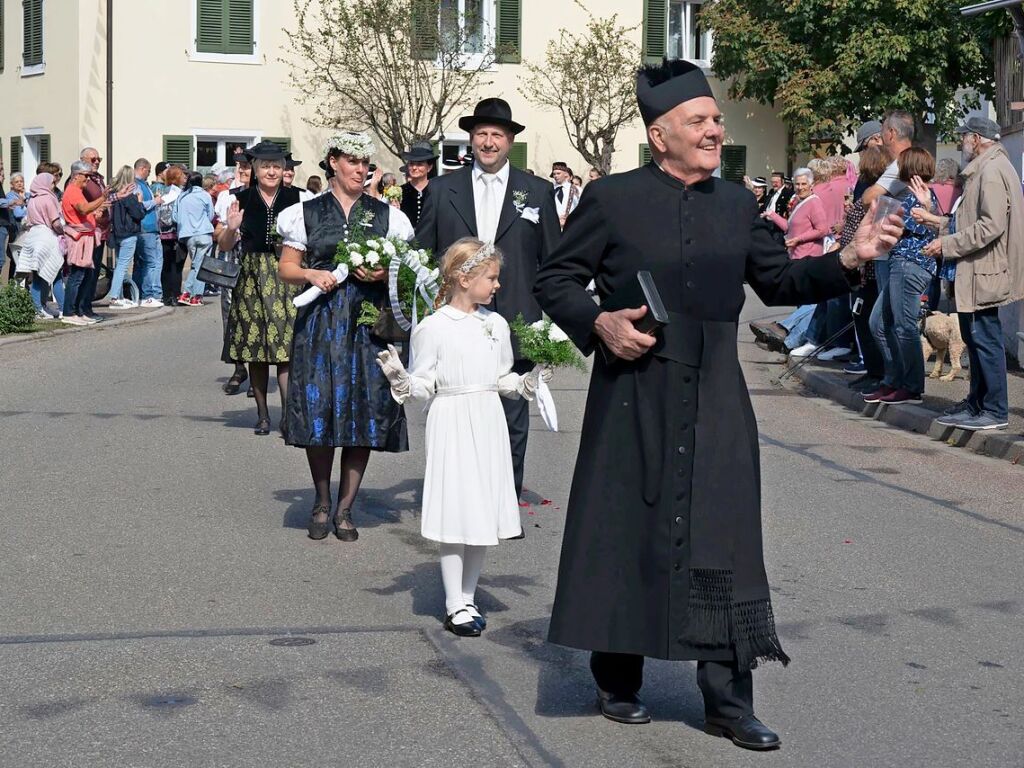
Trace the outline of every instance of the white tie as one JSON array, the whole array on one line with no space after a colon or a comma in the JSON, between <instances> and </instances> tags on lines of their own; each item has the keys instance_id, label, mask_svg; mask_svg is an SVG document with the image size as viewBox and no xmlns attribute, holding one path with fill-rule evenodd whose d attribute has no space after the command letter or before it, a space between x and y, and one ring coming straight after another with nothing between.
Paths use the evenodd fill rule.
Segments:
<instances>
[{"instance_id":1,"label":"white tie","mask_svg":"<svg viewBox=\"0 0 1024 768\"><path fill-rule=\"evenodd\" d=\"M497 230L499 205L497 194L498 180L495 174L484 173L479 177L484 186L482 198L482 209L478 214L478 238L485 242L493 242Z\"/></svg>"}]
</instances>

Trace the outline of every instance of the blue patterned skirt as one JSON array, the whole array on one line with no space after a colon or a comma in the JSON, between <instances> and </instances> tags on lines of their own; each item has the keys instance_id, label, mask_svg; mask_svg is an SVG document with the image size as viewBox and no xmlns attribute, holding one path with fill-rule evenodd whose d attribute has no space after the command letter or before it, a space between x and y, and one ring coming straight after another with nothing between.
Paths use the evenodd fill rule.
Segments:
<instances>
[{"instance_id":1,"label":"blue patterned skirt","mask_svg":"<svg viewBox=\"0 0 1024 768\"><path fill-rule=\"evenodd\" d=\"M356 323L363 300L381 306L386 296L385 283L364 284L351 279L299 311L294 328L287 407L288 444L303 447L363 447L390 452L408 451L407 423L403 408L393 400L388 382L376 362L377 354L386 349L386 344L370 334L370 328Z\"/></svg>"}]
</instances>

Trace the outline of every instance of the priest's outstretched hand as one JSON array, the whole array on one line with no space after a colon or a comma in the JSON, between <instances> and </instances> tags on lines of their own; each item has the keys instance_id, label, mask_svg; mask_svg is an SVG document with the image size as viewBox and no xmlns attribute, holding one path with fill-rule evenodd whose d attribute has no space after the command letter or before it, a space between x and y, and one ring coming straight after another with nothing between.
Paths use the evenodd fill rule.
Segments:
<instances>
[{"instance_id":1,"label":"priest's outstretched hand","mask_svg":"<svg viewBox=\"0 0 1024 768\"><path fill-rule=\"evenodd\" d=\"M845 249L843 253L844 266L849 268L858 266L885 255L896 243L902 235L904 228L903 218L897 214L890 214L879 226L874 223L874 215L878 201L874 201L855 233L851 248ZM856 257L856 264L846 263L850 249Z\"/></svg>"},{"instance_id":2,"label":"priest's outstretched hand","mask_svg":"<svg viewBox=\"0 0 1024 768\"><path fill-rule=\"evenodd\" d=\"M644 317L647 312L647 306L634 309L625 309L612 312L602 312L594 321L594 331L614 355L625 360L635 360L644 355L656 342L656 337L640 332L635 328L634 323Z\"/></svg>"}]
</instances>

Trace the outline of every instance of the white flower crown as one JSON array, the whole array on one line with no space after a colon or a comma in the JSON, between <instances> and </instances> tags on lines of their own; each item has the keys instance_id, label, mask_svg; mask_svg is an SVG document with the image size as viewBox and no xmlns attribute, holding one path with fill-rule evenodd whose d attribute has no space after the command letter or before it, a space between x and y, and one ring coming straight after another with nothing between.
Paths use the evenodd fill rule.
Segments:
<instances>
[{"instance_id":1,"label":"white flower crown","mask_svg":"<svg viewBox=\"0 0 1024 768\"><path fill-rule=\"evenodd\" d=\"M349 132L342 132L332 136L327 140L324 151L325 156L332 150L337 150L347 155L360 159L369 159L378 151L371 137L365 133Z\"/></svg>"},{"instance_id":2,"label":"white flower crown","mask_svg":"<svg viewBox=\"0 0 1024 768\"><path fill-rule=\"evenodd\" d=\"M475 254L468 259L459 267L459 271L465 274L470 272L478 266L493 257L495 253L495 248L493 242L485 242L476 252Z\"/></svg>"}]
</instances>

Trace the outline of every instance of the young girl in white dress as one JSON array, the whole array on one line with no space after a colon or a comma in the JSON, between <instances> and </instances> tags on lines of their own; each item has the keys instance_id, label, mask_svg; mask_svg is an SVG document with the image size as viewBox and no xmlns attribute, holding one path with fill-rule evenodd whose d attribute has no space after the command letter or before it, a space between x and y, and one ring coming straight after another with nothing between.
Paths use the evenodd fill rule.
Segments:
<instances>
[{"instance_id":1,"label":"young girl in white dress","mask_svg":"<svg viewBox=\"0 0 1024 768\"><path fill-rule=\"evenodd\" d=\"M499 396L532 400L541 374L547 379L551 372L537 368L522 376L511 372L513 359L508 322L499 315L483 308L499 289L500 254L493 246L472 238L463 238L452 245L442 258L443 271L438 310L423 320L412 335L412 371L406 371L393 346L377 358L391 385L392 397L401 404L410 398L432 399L426 423L426 460L421 527L423 537L440 543L442 579L446 598L445 628L459 636L478 636L487 623L476 606L474 596L487 548L521 533L507 425Z\"/></svg>"}]
</instances>

